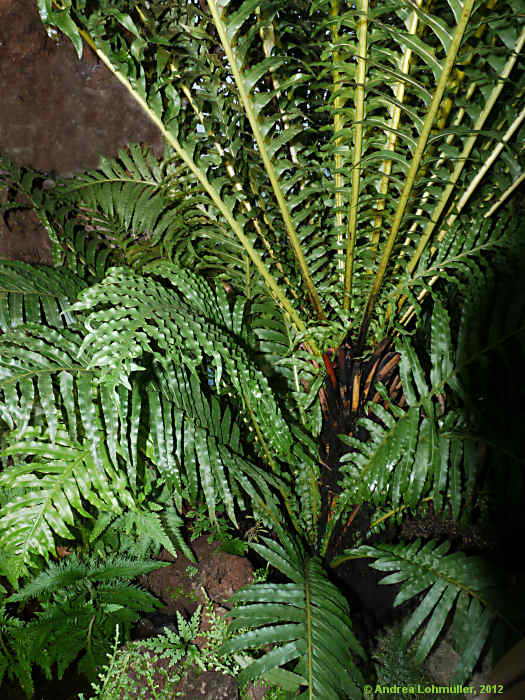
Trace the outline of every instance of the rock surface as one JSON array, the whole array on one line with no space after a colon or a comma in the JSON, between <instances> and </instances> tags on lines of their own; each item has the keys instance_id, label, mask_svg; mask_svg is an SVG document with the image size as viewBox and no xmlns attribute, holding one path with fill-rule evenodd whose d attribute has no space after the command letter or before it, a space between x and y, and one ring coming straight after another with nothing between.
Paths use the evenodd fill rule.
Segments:
<instances>
[{"instance_id":1,"label":"rock surface","mask_svg":"<svg viewBox=\"0 0 525 700\"><path fill-rule=\"evenodd\" d=\"M166 604L161 617L165 620L179 612L187 618L193 614L199 605L203 605L199 634L192 642L202 650L209 643L204 635L212 624L206 608L207 599L213 604L213 616L223 616L228 614L229 598L239 589L253 581L253 569L248 560L219 550L219 542L209 542L207 536L201 536L191 544L197 563L195 564L182 554L175 558L165 550L160 551L159 560L172 562L170 566L159 569L142 578L142 584ZM213 671L197 673L191 668L174 690L185 700L235 700L240 695L234 677ZM166 681L162 669L163 660L155 660L154 677L158 688L162 690ZM267 691L252 684L248 690L249 700L261 700ZM147 631L148 625L155 631L156 618L150 615L140 627Z\"/></svg>"},{"instance_id":2,"label":"rock surface","mask_svg":"<svg viewBox=\"0 0 525 700\"><path fill-rule=\"evenodd\" d=\"M182 694L179 696L185 700L236 700L239 696L237 683L233 677L212 671L208 671L204 672L199 675L190 670L176 690Z\"/></svg>"},{"instance_id":3,"label":"rock surface","mask_svg":"<svg viewBox=\"0 0 525 700\"><path fill-rule=\"evenodd\" d=\"M45 172L69 173L98 166L100 154L108 155L115 154L118 148L132 142L148 143L161 155L163 147L161 135L157 128L143 113L138 105L86 44L82 58L78 59L75 49L68 38L59 33L54 40L48 37L39 17L35 0L4 0L0 5L0 125L0 149L20 165L26 165Z\"/></svg>"},{"instance_id":4,"label":"rock surface","mask_svg":"<svg viewBox=\"0 0 525 700\"><path fill-rule=\"evenodd\" d=\"M145 115L123 87L88 46L84 46L83 58L79 60L70 40L60 33L55 39L49 38L39 17L35 0L1 0L0 5L0 150L18 165L30 167L48 174L52 178L54 173L64 175L98 167L101 155L115 155L119 148L133 142L148 143L157 155L163 155L163 142L159 130ZM51 264L51 244L45 231L32 211L17 209L0 216L0 258L36 263Z\"/></svg>"},{"instance_id":5,"label":"rock surface","mask_svg":"<svg viewBox=\"0 0 525 700\"><path fill-rule=\"evenodd\" d=\"M197 566L181 553L175 560L166 550L162 550L158 559L171 562L170 566L152 572L142 579L142 583L165 603L167 611L173 614L178 610L186 616L193 614L198 606L206 601L202 589L214 604L223 608L230 607L228 601L234 592L253 581L253 569L248 559L221 551L217 542L209 542L207 536L201 536L190 545L198 562Z\"/></svg>"}]
</instances>

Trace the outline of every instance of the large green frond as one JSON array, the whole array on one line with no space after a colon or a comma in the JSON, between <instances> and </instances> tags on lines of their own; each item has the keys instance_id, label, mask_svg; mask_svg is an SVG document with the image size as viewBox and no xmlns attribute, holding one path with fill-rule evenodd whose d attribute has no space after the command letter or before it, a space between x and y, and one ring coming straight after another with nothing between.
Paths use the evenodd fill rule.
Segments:
<instances>
[{"instance_id":1,"label":"large green frond","mask_svg":"<svg viewBox=\"0 0 525 700\"><path fill-rule=\"evenodd\" d=\"M153 386L148 395L155 460L164 476L170 480L179 495L186 491L192 500L196 497L199 482L204 490L211 517L214 518L216 493L220 493L230 517L234 518L233 496L241 490L255 497L254 484L263 491L253 502L273 510L267 486L273 479L287 501L291 491L279 478L281 471L294 473L304 498L304 507L300 516L314 528L318 512L315 446L301 429L292 426L266 376L251 359L237 333L240 320L221 289L214 290L204 279L170 264L153 263L146 268L147 276L123 269L113 269L100 284L87 290L73 308L87 312L85 323L88 330L80 354L89 349L88 367L100 374L102 386L128 386L131 373L145 366L146 358L152 358L154 370L162 381L166 402ZM231 409L224 406L232 391L244 414L243 432L253 430L256 451L273 473L274 477L263 476L243 454L238 441L223 431L231 419ZM203 397L203 377L206 373L222 401ZM297 511L297 506L289 502L290 514ZM238 421L232 421L233 430L239 431ZM169 283L160 284L153 274ZM187 370L175 369L182 364Z\"/></svg>"},{"instance_id":2,"label":"large green frond","mask_svg":"<svg viewBox=\"0 0 525 700\"><path fill-rule=\"evenodd\" d=\"M228 1L217 4L215 0L211 0L209 6L217 31L229 63L239 94L240 101L243 106L265 169L269 179L287 232L288 238L316 314L320 320L324 318L324 312L311 276L291 212L291 207L286 201L283 186L279 180L278 172L287 168L287 162L279 162L279 151L284 150L301 129L291 125L289 117L283 124L284 128L275 128L281 114L266 116L261 108L270 102L274 90L265 91L263 87L265 77L271 82L275 70L285 61L277 56L268 56L255 65L248 64L248 71L243 66L252 41L261 42L255 31L241 32L244 24L250 25L257 16L265 12L266 7L247 0L238 8L229 12ZM267 7L272 10L270 2ZM289 188L289 183L284 187Z\"/></svg>"},{"instance_id":3,"label":"large green frond","mask_svg":"<svg viewBox=\"0 0 525 700\"><path fill-rule=\"evenodd\" d=\"M419 2L373 6L321 0L305 5L285 7L269 2L210 3L208 12L194 4L176 5L167 16L155 6L136 13L123 1L119 13L106 17L102 8L85 13L74 5L62 12L72 25L77 22L83 35L160 129L175 160L161 166L135 146L103 165L102 174L89 176L85 192L93 207L118 217L128 257L136 263L166 253L185 264L225 276L247 295L263 280L273 299L284 309L299 332L305 331L309 296L316 319L345 317L355 333L365 310L359 337L363 345L369 325L375 337L391 316L392 305L403 292L397 283L405 268L412 276L422 254L440 242L454 223L457 207L469 217L479 204L487 210L521 179L523 168L519 139L524 78L519 56L525 41L525 33L511 1L499 5L497 12L485 4L441 2L428 7ZM127 52L103 26L119 30L123 21L128 30ZM169 48L162 35L176 36L177 52ZM44 21L52 24L58 17L43 13Z\"/></svg>"},{"instance_id":4,"label":"large green frond","mask_svg":"<svg viewBox=\"0 0 525 700\"><path fill-rule=\"evenodd\" d=\"M254 454L246 454L242 433L248 430L247 421L234 418L234 407L211 392L207 395L201 384L193 373L171 366L159 367L159 386L153 385L147 390L152 429L150 434L152 450L150 458L157 465L161 475L171 487L177 508L181 511L183 497L195 505L202 491L212 522L215 522L215 511L218 504L225 508L231 520L236 523L235 506L242 508L248 495L252 507L263 521L273 525L279 519L274 489L289 490L284 481L264 471L257 466Z\"/></svg>"},{"instance_id":5,"label":"large green frond","mask_svg":"<svg viewBox=\"0 0 525 700\"><path fill-rule=\"evenodd\" d=\"M464 653L451 683L462 683L469 677L481 654L496 620L502 616L503 607L494 593L501 584L500 577L488 564L480 559L460 553L449 553L450 543L439 544L432 540L422 545L419 540L410 544L363 546L345 553L344 558L370 557L374 559L373 568L390 573L381 580L382 584L401 584L394 604L399 605L419 594L420 598L418 605L405 624L403 630L403 636L407 642L412 639L424 625L424 631L418 641L414 661L419 664L424 662L443 630L449 616L453 614L452 625L452 639Z\"/></svg>"},{"instance_id":6,"label":"large green frond","mask_svg":"<svg viewBox=\"0 0 525 700\"><path fill-rule=\"evenodd\" d=\"M512 123L519 100L511 98L512 105L502 119L494 108L512 89L505 83L510 75L521 85L523 80L517 61L525 36L517 21L511 21L512 10L500 21L485 8L475 7L471 19L472 29L463 23L469 7L443 3L430 7L415 3L408 7L380 6L365 10L360 5L348 9L344 3L331 3L332 12L321 28L331 30L334 42L330 111L333 121L333 132L328 150L336 164L331 185L340 212L342 204L338 193L345 184L348 192L357 168L361 173L360 199L350 201L350 214L354 217L354 204L358 210L359 237L356 241L353 294L357 313L366 299L366 272L374 270L377 260L379 269L368 299L365 327L381 285L397 267L387 261L401 255L404 259L406 244L417 246L420 253L427 246L440 215L453 202L449 198L468 183L466 173L475 169L480 150L489 153L492 135L482 129L497 122L500 135ZM364 13L369 21L365 55L359 54L357 46ZM362 126L357 116L361 105L363 83L365 91L365 112ZM484 70L494 77L492 91L485 90ZM366 74L358 78L358 71L366 60ZM456 68L452 68L451 58L458 49ZM327 8L328 2L314 4L319 10ZM353 134L353 148L343 148L342 144L349 144ZM437 228L433 240L444 235ZM345 217L340 217L338 226L342 226ZM463 44L458 43L463 32Z\"/></svg>"},{"instance_id":7,"label":"large green frond","mask_svg":"<svg viewBox=\"0 0 525 700\"><path fill-rule=\"evenodd\" d=\"M86 316L87 333L83 342L82 353L89 349L89 367L100 367L102 382L127 384L127 377L146 353L161 365L167 360L182 362L192 373L206 361L213 367L215 384L219 388L223 372L236 390L252 420L260 427L276 456L285 459L291 449L292 437L266 378L251 362L233 336L224 333L224 314L211 287L201 278L186 270L180 270L174 266L158 264L150 268L150 273L157 273L168 279L170 286L158 284L152 275L142 276L123 268L111 270L102 283L85 291L73 308L90 312Z\"/></svg>"},{"instance_id":8,"label":"large green frond","mask_svg":"<svg viewBox=\"0 0 525 700\"><path fill-rule=\"evenodd\" d=\"M232 610L233 630L245 630L224 644L223 651L239 651L272 644L273 648L242 671L239 681L246 682L292 662L296 680L308 688L299 696L305 700L321 699L362 698L362 677L353 658L353 654L362 655L362 650L352 631L347 602L327 577L319 558L309 556L296 544L287 538L282 545L263 537L264 544L253 545L256 552L294 582L285 584L257 584L245 587L232 597L240 605Z\"/></svg>"},{"instance_id":9,"label":"large green frond","mask_svg":"<svg viewBox=\"0 0 525 700\"><path fill-rule=\"evenodd\" d=\"M120 513L124 504L133 505L124 473L115 470L108 457L97 464L93 458L88 441L73 442L61 427L57 432L52 443L48 435L36 428L27 428L22 440L14 441L2 451L2 457L15 457L15 463L7 467L0 475L0 487L11 490L12 498L4 505L0 519L0 546L10 554L15 555L19 574L32 564L34 558L40 556L47 560L55 551L55 537L70 540L75 538L73 529L79 516L90 517L88 503L95 508Z\"/></svg>"}]
</instances>

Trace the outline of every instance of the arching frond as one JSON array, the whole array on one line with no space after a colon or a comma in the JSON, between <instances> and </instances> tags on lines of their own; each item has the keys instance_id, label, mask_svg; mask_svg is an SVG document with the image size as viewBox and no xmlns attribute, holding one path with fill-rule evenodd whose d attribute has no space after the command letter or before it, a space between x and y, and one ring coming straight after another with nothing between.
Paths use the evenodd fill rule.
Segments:
<instances>
[{"instance_id":1,"label":"arching frond","mask_svg":"<svg viewBox=\"0 0 525 700\"><path fill-rule=\"evenodd\" d=\"M65 270L59 270L46 266L35 267L20 261L2 261L0 268L0 328L4 332L24 323L42 323L51 327L60 328L70 325L73 320L69 308L85 284L81 279Z\"/></svg>"},{"instance_id":2,"label":"arching frond","mask_svg":"<svg viewBox=\"0 0 525 700\"><path fill-rule=\"evenodd\" d=\"M215 385L220 386L223 372L240 396L251 420L262 432L277 457L286 458L291 448L292 438L281 411L264 375L252 364L233 336L224 333L225 309L221 307L215 294L205 281L190 272L167 265L157 265L149 268L150 272L159 274L168 279L170 286L161 285L151 276L136 275L125 268L113 269L100 284L87 290L73 308L78 311L90 311L86 316L87 333L83 342L81 355L89 348L89 367L99 367L103 382L127 384L127 376L146 352L151 355L160 366L166 358L182 363L192 372L203 363L205 356L214 370Z\"/></svg>"},{"instance_id":3,"label":"arching frond","mask_svg":"<svg viewBox=\"0 0 525 700\"><path fill-rule=\"evenodd\" d=\"M214 389L223 395L228 386L235 391L255 440L256 449L275 477L279 477L284 463L301 485L306 498L301 516L309 523L308 529L315 527L318 509L315 447L299 427L293 430L266 376L249 357L235 333L237 321L224 292L213 290L202 278L169 264L154 263L147 267L148 277L123 269L113 269L101 284L90 288L74 306L74 310L88 312L85 322L88 330L80 351L81 355L89 348L88 367L99 372L102 386L128 386L130 373L144 367L145 358L151 357L165 387L169 403L161 402L153 386L148 399L157 462L163 474L180 486L175 490L180 494L181 475L180 464L184 461L189 492L194 498L197 492L196 463L200 464L200 483L204 490L212 519L215 511L215 493L220 492L229 513L233 517L233 494L237 492L243 478L242 490L253 495L253 483L266 491L263 500L258 495L253 503L272 503L265 483L269 477L258 476L237 447L237 438L228 446L231 436L222 436L219 402L213 400L208 404L202 402L202 388L197 370L213 370ZM170 446L185 445L185 454L172 454ZM174 366L182 364L188 369L188 375L174 370ZM289 488L281 484L281 493L286 499L290 498ZM168 281L169 287L156 281L152 272ZM293 503L289 503L290 514L300 512ZM204 417L208 414L214 417L211 422ZM230 486L226 479L226 473L230 474ZM112 340L108 347L108 332Z\"/></svg>"},{"instance_id":4,"label":"arching frond","mask_svg":"<svg viewBox=\"0 0 525 700\"><path fill-rule=\"evenodd\" d=\"M423 664L444 628L449 616L453 613L452 628L452 639L462 650L462 656L451 683L462 683L470 676L486 644L490 631L499 617L504 619L503 608L497 589L501 584L498 573L481 559L460 553L449 553L450 543L437 544L434 540L423 544L418 540L409 544L362 546L346 553L342 558L369 557L375 559L371 566L377 570L391 573L380 580L382 584L401 584L394 604L398 605L419 595L419 604L403 626L403 637L409 642L424 624L424 632L418 642L414 661Z\"/></svg>"},{"instance_id":5,"label":"arching frond","mask_svg":"<svg viewBox=\"0 0 525 700\"><path fill-rule=\"evenodd\" d=\"M159 386L153 385L147 390L150 414L152 453L150 457L158 467L161 475L173 490L174 499L178 509L182 510L182 499L186 498L191 503L197 503L202 490L212 522L215 522L215 510L217 503L223 506L232 521L236 523L235 506L244 507L246 495L261 519L269 524L279 519L274 492L279 488L291 494L287 485L280 479L260 469L254 461L254 455L246 454L241 431L248 431L248 421L235 420L232 407L211 393L207 396L201 384L192 373L173 367L166 366L159 370Z\"/></svg>"}]
</instances>

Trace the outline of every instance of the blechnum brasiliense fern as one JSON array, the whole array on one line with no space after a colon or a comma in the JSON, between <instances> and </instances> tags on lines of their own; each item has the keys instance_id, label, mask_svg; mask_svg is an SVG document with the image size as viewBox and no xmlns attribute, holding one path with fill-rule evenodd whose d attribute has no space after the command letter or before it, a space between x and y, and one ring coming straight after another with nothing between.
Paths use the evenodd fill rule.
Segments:
<instances>
[{"instance_id":1,"label":"blechnum brasiliense fern","mask_svg":"<svg viewBox=\"0 0 525 700\"><path fill-rule=\"evenodd\" d=\"M244 680L286 666L286 683L303 686L303 698L361 698L363 650L351 631L352 610L327 575L327 567L368 556L376 569L391 573L383 582L401 584L396 603L418 596L403 633L408 640L418 635L417 660L425 659L449 619L462 659L455 681L467 679L496 625L512 625L498 598L498 581L483 563L436 541L354 546L341 552L337 544L361 507L371 510L370 532L426 503L467 520L480 482L476 457L476 398L470 387L470 368L492 351L523 336L521 306L509 297L510 317L500 313L484 346L475 308L491 278L490 262L518 245L509 202L523 180L524 24L519 2L399 1L234 2L132 3L37 0L43 22L68 34L80 54L85 39L161 130L166 146L162 161L137 145L103 161L99 170L44 190L37 175L3 163L4 183L25 192L53 240L55 269L6 262L2 267L2 418L9 432L3 436L3 506L0 526L3 572L15 586L45 569L58 544L96 535L117 518L132 517L140 530L169 542L185 505L205 500L213 523L219 502L235 524L240 513L250 512L274 533L252 546L291 582L250 586L239 593L234 625L246 630L226 645L230 651L272 645L272 649L243 671ZM519 461L508 459L508 483L520 490Z\"/></svg>"}]
</instances>

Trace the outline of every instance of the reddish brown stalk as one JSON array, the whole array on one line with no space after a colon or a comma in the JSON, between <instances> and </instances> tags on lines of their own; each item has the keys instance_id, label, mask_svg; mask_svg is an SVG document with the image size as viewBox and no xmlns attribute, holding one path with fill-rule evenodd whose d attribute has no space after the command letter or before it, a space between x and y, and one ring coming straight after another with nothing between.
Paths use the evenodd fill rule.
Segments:
<instances>
[{"instance_id":1,"label":"reddish brown stalk","mask_svg":"<svg viewBox=\"0 0 525 700\"><path fill-rule=\"evenodd\" d=\"M360 510L361 504L355 505L355 507L350 516L339 537L334 551L336 551L342 539L345 535L350 526Z\"/></svg>"},{"instance_id":2,"label":"reddish brown stalk","mask_svg":"<svg viewBox=\"0 0 525 700\"><path fill-rule=\"evenodd\" d=\"M335 389L337 385L337 382L333 365L331 361L327 352L324 352L322 356L326 370L331 380L333 388Z\"/></svg>"},{"instance_id":3,"label":"reddish brown stalk","mask_svg":"<svg viewBox=\"0 0 525 700\"><path fill-rule=\"evenodd\" d=\"M321 405L322 410L325 415L328 415L328 406L325 388L321 387L318 394Z\"/></svg>"},{"instance_id":4,"label":"reddish brown stalk","mask_svg":"<svg viewBox=\"0 0 525 700\"><path fill-rule=\"evenodd\" d=\"M389 375L400 361L401 357L399 353L388 353L383 363L378 370L376 378L376 382L382 381L389 376Z\"/></svg>"}]
</instances>

